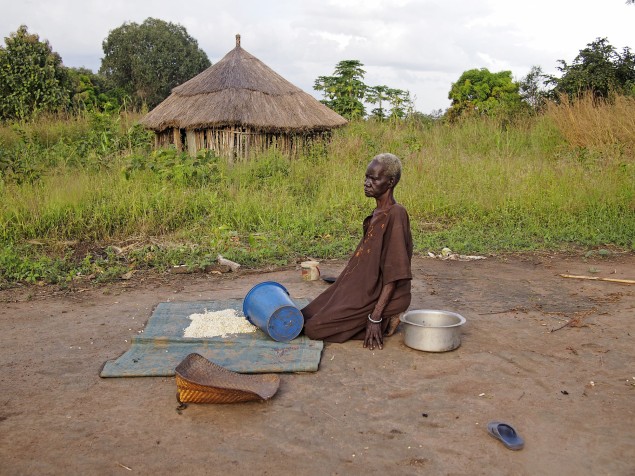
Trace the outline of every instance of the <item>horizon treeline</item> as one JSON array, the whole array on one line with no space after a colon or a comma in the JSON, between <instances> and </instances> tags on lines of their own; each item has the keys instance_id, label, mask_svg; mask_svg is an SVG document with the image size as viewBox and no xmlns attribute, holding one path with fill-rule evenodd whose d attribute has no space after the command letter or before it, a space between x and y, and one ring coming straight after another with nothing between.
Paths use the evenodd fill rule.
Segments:
<instances>
[{"instance_id":1,"label":"horizon treeline","mask_svg":"<svg viewBox=\"0 0 635 476\"><path fill-rule=\"evenodd\" d=\"M5 45L0 47L0 121L27 121L42 114L59 113L70 115L83 111L114 111L121 108L138 111L154 107L169 95L172 88L186 81L210 66L211 62L196 40L180 25L148 17L142 24L128 22L110 31L102 44L104 55L99 71L65 66L61 57L46 40L42 40L23 25L5 39ZM348 59L338 62L330 76L317 76L313 89L323 94L322 102L348 119L371 118L375 120L399 120L411 116L432 120L441 119L455 120L465 116L496 116L505 120L518 115L542 112L548 102L558 102L583 96L590 92L596 98L609 99L615 95L635 96L635 56L627 46L619 51L604 38L598 38L584 47L572 62L557 60L560 77L543 74L541 66L533 66L525 78L514 80L511 71L490 72L487 68L473 69L464 72L451 86L447 94L452 103L446 111L439 110L426 114L416 111L409 91L386 85L367 85L364 81L365 70L361 60Z\"/></svg>"}]
</instances>

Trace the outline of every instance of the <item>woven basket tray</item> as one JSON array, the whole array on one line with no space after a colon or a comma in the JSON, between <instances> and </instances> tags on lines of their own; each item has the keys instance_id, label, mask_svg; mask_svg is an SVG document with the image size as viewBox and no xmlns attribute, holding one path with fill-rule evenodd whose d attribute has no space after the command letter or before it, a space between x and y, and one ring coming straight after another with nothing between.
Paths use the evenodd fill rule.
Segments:
<instances>
[{"instance_id":1,"label":"woven basket tray","mask_svg":"<svg viewBox=\"0 0 635 476\"><path fill-rule=\"evenodd\" d=\"M177 389L177 399L183 403L234 403L250 401L260 401L269 399L277 392L280 382L279 376L274 374L254 375L248 375L236 373L214 363L196 353L190 353L175 369Z\"/></svg>"}]
</instances>

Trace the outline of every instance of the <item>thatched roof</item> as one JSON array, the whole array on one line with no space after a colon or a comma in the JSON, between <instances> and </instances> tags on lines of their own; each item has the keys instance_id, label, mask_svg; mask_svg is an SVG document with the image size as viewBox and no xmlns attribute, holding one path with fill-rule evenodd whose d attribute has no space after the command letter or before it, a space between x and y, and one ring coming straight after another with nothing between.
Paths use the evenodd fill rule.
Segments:
<instances>
[{"instance_id":1,"label":"thatched roof","mask_svg":"<svg viewBox=\"0 0 635 476\"><path fill-rule=\"evenodd\" d=\"M327 130L347 124L346 120L308 94L286 80L240 46L240 36L237 35L237 46L218 62L188 81L173 89L171 95L145 116L142 122L148 128L160 131L170 128L200 129L233 126L242 126L268 132L303 132Z\"/></svg>"}]
</instances>

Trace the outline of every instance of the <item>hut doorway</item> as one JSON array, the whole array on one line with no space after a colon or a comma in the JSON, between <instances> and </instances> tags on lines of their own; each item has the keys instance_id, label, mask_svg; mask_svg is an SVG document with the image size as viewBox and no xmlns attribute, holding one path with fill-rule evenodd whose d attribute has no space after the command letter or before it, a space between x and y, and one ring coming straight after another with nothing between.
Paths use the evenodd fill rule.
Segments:
<instances>
[{"instance_id":1,"label":"hut doorway","mask_svg":"<svg viewBox=\"0 0 635 476\"><path fill-rule=\"evenodd\" d=\"M178 149L179 151L183 150L187 150L187 147L188 143L186 129L179 129L179 142L180 146Z\"/></svg>"}]
</instances>

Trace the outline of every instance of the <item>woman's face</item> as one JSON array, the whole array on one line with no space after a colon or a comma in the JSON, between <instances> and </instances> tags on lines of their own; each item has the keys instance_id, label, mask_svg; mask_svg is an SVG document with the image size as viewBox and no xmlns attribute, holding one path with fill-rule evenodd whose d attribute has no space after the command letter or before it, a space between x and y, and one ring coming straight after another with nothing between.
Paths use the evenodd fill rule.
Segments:
<instances>
[{"instance_id":1,"label":"woman's face","mask_svg":"<svg viewBox=\"0 0 635 476\"><path fill-rule=\"evenodd\" d=\"M372 160L368 166L365 174L364 191L367 197L379 198L392 188L394 182L393 178L386 175L384 168L379 162Z\"/></svg>"}]
</instances>

